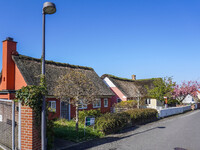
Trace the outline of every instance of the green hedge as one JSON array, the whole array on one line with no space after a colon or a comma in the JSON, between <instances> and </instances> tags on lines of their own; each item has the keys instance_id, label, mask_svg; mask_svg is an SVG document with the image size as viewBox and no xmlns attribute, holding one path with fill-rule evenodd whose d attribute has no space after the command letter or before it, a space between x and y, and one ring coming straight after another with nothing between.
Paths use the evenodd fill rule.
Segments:
<instances>
[{"instance_id":1,"label":"green hedge","mask_svg":"<svg viewBox=\"0 0 200 150\"><path fill-rule=\"evenodd\" d=\"M95 124L97 129L106 134L107 134L119 131L121 128L125 127L128 123L129 121L130 123L130 118L128 114L126 113L107 113L98 118L97 119Z\"/></svg>"},{"instance_id":2,"label":"green hedge","mask_svg":"<svg viewBox=\"0 0 200 150\"><path fill-rule=\"evenodd\" d=\"M131 121L133 125L147 122L152 121L156 119L157 119L157 114L158 114L157 110L148 108L146 109L136 109L128 110L124 113L130 114L129 115L131 119Z\"/></svg>"},{"instance_id":3,"label":"green hedge","mask_svg":"<svg viewBox=\"0 0 200 150\"><path fill-rule=\"evenodd\" d=\"M85 117L90 116L94 116L96 118L102 115L101 111L99 110L101 109L95 109L93 110L85 110L79 111L79 121L82 123L86 122L85 121Z\"/></svg>"},{"instance_id":4,"label":"green hedge","mask_svg":"<svg viewBox=\"0 0 200 150\"><path fill-rule=\"evenodd\" d=\"M122 101L118 103L117 103L114 105L115 109L132 109L137 108L137 101L135 100L130 100L126 101Z\"/></svg>"},{"instance_id":5,"label":"green hedge","mask_svg":"<svg viewBox=\"0 0 200 150\"><path fill-rule=\"evenodd\" d=\"M101 116L96 119L96 123L95 124L97 129L98 129L104 133L107 134L116 132L123 128L127 126L143 123L152 121L156 119L157 117L157 110L153 109L152 109L146 108L148 109L136 109L128 110L124 112L118 113L108 113Z\"/></svg>"}]
</instances>

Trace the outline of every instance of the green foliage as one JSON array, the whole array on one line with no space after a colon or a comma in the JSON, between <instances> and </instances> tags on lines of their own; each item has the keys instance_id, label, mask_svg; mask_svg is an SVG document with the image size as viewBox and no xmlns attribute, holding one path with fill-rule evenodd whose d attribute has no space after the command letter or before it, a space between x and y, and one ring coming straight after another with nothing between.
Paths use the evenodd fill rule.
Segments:
<instances>
[{"instance_id":1,"label":"green foliage","mask_svg":"<svg viewBox=\"0 0 200 150\"><path fill-rule=\"evenodd\" d=\"M85 117L90 116L92 116L96 118L102 115L100 109L94 109L92 110L85 110L79 111L79 121L82 123L84 123L85 119Z\"/></svg>"},{"instance_id":2,"label":"green foliage","mask_svg":"<svg viewBox=\"0 0 200 150\"><path fill-rule=\"evenodd\" d=\"M123 112L124 113L107 113L103 115L97 119L95 124L97 129L106 134L116 132L123 128L124 127L128 124L129 121L130 123L130 118L128 114Z\"/></svg>"},{"instance_id":3,"label":"green foliage","mask_svg":"<svg viewBox=\"0 0 200 150\"><path fill-rule=\"evenodd\" d=\"M107 76L112 78L124 81L130 81L131 82L140 81L153 80L158 78L156 78L142 79L138 79L136 80L125 78L119 77L112 75L108 74L104 74L103 76Z\"/></svg>"},{"instance_id":4,"label":"green foliage","mask_svg":"<svg viewBox=\"0 0 200 150\"><path fill-rule=\"evenodd\" d=\"M52 120L47 120L47 129L46 134L48 142L47 143L47 149L51 149L53 147L54 139L54 129L53 131L54 127L54 121Z\"/></svg>"},{"instance_id":5,"label":"green foliage","mask_svg":"<svg viewBox=\"0 0 200 150\"><path fill-rule=\"evenodd\" d=\"M149 109L134 109L128 110L124 112L118 113L108 113L101 116L97 119L95 124L97 129L101 131L106 134L113 133L118 131L127 126L143 123L145 123L157 119L157 114L158 114L157 110L147 108Z\"/></svg>"},{"instance_id":6,"label":"green foliage","mask_svg":"<svg viewBox=\"0 0 200 150\"><path fill-rule=\"evenodd\" d=\"M135 100L130 100L126 101L122 101L118 103L117 103L113 106L117 109L133 109L137 107L137 101Z\"/></svg>"},{"instance_id":7,"label":"green foliage","mask_svg":"<svg viewBox=\"0 0 200 150\"><path fill-rule=\"evenodd\" d=\"M169 104L171 106L175 106L176 104L180 104L180 101L173 99L169 99L168 101L167 99L167 104Z\"/></svg>"},{"instance_id":8,"label":"green foliage","mask_svg":"<svg viewBox=\"0 0 200 150\"><path fill-rule=\"evenodd\" d=\"M86 130L85 137L84 134L84 124L82 123L79 124L79 132L76 132L75 128L76 124L76 122L74 120L68 121L65 119L61 119L54 122L54 128L55 136L59 138L64 138L62 139L70 140L76 142L84 141L87 140L99 137L102 137L103 135L102 133L95 129L94 128L94 131L92 127L86 127L85 132Z\"/></svg>"},{"instance_id":9,"label":"green foliage","mask_svg":"<svg viewBox=\"0 0 200 150\"><path fill-rule=\"evenodd\" d=\"M22 105L28 106L33 109L34 115L35 113L35 118L34 123L35 123L38 130L40 133L41 120L41 114L42 106L43 96L47 95L47 90L46 86L45 77L44 75L41 75L41 81L39 86L33 85L29 85L25 87L22 87L21 89L17 91L15 97L15 101L21 102ZM48 144L47 142L48 149L50 149L52 145L53 141L53 129L52 131L53 124L51 120L47 120L47 134ZM48 107L46 107L46 118L48 118Z\"/></svg>"},{"instance_id":10,"label":"green foliage","mask_svg":"<svg viewBox=\"0 0 200 150\"><path fill-rule=\"evenodd\" d=\"M157 110L148 108L146 109L134 109L126 111L125 113L129 114L130 117L133 124L135 124L142 123L148 121L146 122L153 120L157 118L157 114L158 114Z\"/></svg>"},{"instance_id":11,"label":"green foliage","mask_svg":"<svg viewBox=\"0 0 200 150\"><path fill-rule=\"evenodd\" d=\"M146 87L148 92L148 97L154 98L158 100L164 101L164 96L168 98L168 99L172 97L172 93L174 90L175 82L172 82L172 78L171 77L165 78L164 79L160 78L159 78L155 80L154 79L153 85L154 83L154 88L150 89L149 87Z\"/></svg>"},{"instance_id":12,"label":"green foliage","mask_svg":"<svg viewBox=\"0 0 200 150\"><path fill-rule=\"evenodd\" d=\"M35 114L37 127L38 126L41 124L41 114L42 106L43 94L46 92L42 91L45 89L43 87L39 86L31 85L27 85L29 86L23 87L19 90L17 91L15 96L17 101L21 102L22 105L28 106L33 109L33 110Z\"/></svg>"}]
</instances>

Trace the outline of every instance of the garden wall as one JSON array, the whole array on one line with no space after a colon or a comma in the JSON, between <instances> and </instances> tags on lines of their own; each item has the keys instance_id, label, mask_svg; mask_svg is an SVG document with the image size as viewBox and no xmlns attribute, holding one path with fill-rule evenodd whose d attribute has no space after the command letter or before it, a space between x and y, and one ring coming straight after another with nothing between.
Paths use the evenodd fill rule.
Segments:
<instances>
[{"instance_id":1,"label":"garden wall","mask_svg":"<svg viewBox=\"0 0 200 150\"><path fill-rule=\"evenodd\" d=\"M160 118L169 116L182 113L186 111L187 111L191 110L191 106L189 105L190 106L178 107L167 108L159 110L158 109L159 115Z\"/></svg>"}]
</instances>

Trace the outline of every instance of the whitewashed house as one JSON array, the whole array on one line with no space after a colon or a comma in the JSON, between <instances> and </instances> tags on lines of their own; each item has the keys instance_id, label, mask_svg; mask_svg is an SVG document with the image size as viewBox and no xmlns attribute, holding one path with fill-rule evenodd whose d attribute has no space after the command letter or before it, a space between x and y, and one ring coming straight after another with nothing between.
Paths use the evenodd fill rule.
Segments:
<instances>
[{"instance_id":1,"label":"whitewashed house","mask_svg":"<svg viewBox=\"0 0 200 150\"><path fill-rule=\"evenodd\" d=\"M182 103L187 104L193 104L197 102L195 100L194 97L189 94L183 99Z\"/></svg>"}]
</instances>

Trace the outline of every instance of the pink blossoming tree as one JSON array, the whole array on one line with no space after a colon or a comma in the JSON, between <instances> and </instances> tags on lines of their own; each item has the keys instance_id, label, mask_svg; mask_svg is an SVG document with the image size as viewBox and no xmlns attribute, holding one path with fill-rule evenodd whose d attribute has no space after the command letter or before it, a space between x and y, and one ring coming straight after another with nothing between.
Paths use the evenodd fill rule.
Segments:
<instances>
[{"instance_id":1,"label":"pink blossoming tree","mask_svg":"<svg viewBox=\"0 0 200 150\"><path fill-rule=\"evenodd\" d=\"M185 82L185 81L183 82L179 85L177 84L174 89L173 96L176 99L180 101L181 101L189 94L194 97L197 97L197 93L198 94L197 92L200 88L200 82L196 81L191 81Z\"/></svg>"}]
</instances>

